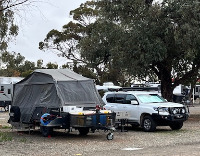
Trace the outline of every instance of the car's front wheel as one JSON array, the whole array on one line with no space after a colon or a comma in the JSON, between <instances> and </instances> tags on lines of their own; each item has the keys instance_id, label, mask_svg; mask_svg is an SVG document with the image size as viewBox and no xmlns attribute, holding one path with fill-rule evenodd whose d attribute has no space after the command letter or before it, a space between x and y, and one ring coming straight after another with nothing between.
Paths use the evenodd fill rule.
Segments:
<instances>
[{"instance_id":1,"label":"car's front wheel","mask_svg":"<svg viewBox=\"0 0 200 156\"><path fill-rule=\"evenodd\" d=\"M182 128L183 124L183 122L174 122L170 124L170 128L173 130L178 130Z\"/></svg>"},{"instance_id":2,"label":"car's front wheel","mask_svg":"<svg viewBox=\"0 0 200 156\"><path fill-rule=\"evenodd\" d=\"M142 121L142 127L145 132L152 132L156 130L156 124L154 120L153 120L151 116L147 115L149 116L145 116Z\"/></svg>"}]
</instances>

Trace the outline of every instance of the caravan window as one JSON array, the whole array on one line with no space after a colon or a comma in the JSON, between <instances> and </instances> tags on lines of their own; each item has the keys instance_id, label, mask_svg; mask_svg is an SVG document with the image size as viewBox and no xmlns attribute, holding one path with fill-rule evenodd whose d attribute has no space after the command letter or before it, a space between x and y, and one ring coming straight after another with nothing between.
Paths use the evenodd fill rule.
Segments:
<instances>
[{"instance_id":1,"label":"caravan window","mask_svg":"<svg viewBox=\"0 0 200 156\"><path fill-rule=\"evenodd\" d=\"M1 91L4 91L4 86L1 86Z\"/></svg>"},{"instance_id":2,"label":"caravan window","mask_svg":"<svg viewBox=\"0 0 200 156\"><path fill-rule=\"evenodd\" d=\"M198 87L196 87L196 91L198 94Z\"/></svg>"},{"instance_id":3,"label":"caravan window","mask_svg":"<svg viewBox=\"0 0 200 156\"><path fill-rule=\"evenodd\" d=\"M11 94L11 89L8 89L8 94Z\"/></svg>"}]
</instances>

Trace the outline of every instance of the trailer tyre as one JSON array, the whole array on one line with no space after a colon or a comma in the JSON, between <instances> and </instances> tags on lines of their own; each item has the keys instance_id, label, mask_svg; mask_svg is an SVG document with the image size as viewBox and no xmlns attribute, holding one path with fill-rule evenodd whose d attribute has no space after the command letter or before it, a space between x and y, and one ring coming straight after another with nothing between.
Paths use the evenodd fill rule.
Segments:
<instances>
[{"instance_id":1,"label":"trailer tyre","mask_svg":"<svg viewBox=\"0 0 200 156\"><path fill-rule=\"evenodd\" d=\"M89 128L79 128L78 130L80 135L82 136L86 136L89 132Z\"/></svg>"},{"instance_id":2,"label":"trailer tyre","mask_svg":"<svg viewBox=\"0 0 200 156\"><path fill-rule=\"evenodd\" d=\"M44 126L40 126L40 130L43 136L46 137L47 137L52 134L53 130L53 128L51 127Z\"/></svg>"},{"instance_id":3,"label":"trailer tyre","mask_svg":"<svg viewBox=\"0 0 200 156\"><path fill-rule=\"evenodd\" d=\"M7 104L4 108L4 109L6 113L9 109L9 106Z\"/></svg>"},{"instance_id":4,"label":"trailer tyre","mask_svg":"<svg viewBox=\"0 0 200 156\"><path fill-rule=\"evenodd\" d=\"M113 140L114 136L113 133L108 133L107 136L107 140Z\"/></svg>"},{"instance_id":5,"label":"trailer tyre","mask_svg":"<svg viewBox=\"0 0 200 156\"><path fill-rule=\"evenodd\" d=\"M20 110L21 109L17 106L12 106L10 110L10 120L13 122L19 122L20 120L21 115Z\"/></svg>"}]
</instances>

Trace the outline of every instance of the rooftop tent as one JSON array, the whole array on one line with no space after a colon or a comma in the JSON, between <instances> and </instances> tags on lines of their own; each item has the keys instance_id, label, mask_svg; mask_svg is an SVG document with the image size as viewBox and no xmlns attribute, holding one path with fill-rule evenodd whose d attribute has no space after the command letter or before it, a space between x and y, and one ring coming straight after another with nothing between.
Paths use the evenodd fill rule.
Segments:
<instances>
[{"instance_id":1,"label":"rooftop tent","mask_svg":"<svg viewBox=\"0 0 200 156\"><path fill-rule=\"evenodd\" d=\"M13 102L12 106L17 106L20 108L21 116L21 122L29 123L29 122L34 111L36 107L55 108L60 108L63 106L71 106L90 107L94 107L97 105L103 105L103 101L97 91L93 80L82 76L68 69L37 69L31 74L27 77L14 85L14 89Z\"/></svg>"}]
</instances>

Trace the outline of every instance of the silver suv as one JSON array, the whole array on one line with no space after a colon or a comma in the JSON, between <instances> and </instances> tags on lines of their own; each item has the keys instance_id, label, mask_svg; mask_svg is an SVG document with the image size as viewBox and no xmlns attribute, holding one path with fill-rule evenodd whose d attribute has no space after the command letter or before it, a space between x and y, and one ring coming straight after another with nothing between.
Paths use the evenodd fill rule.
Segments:
<instances>
[{"instance_id":1,"label":"silver suv","mask_svg":"<svg viewBox=\"0 0 200 156\"><path fill-rule=\"evenodd\" d=\"M149 92L127 91L129 92L107 92L103 97L103 101L104 101L106 105L104 107L109 110L111 110L115 112L129 112L129 115L127 121L129 124L141 126L142 127L144 131L149 132L155 131L157 126L170 126L172 130L178 130L182 128L183 124L183 122L187 120L189 116L189 108L181 104L176 103L168 102L160 96L157 94Z\"/></svg>"}]
</instances>

